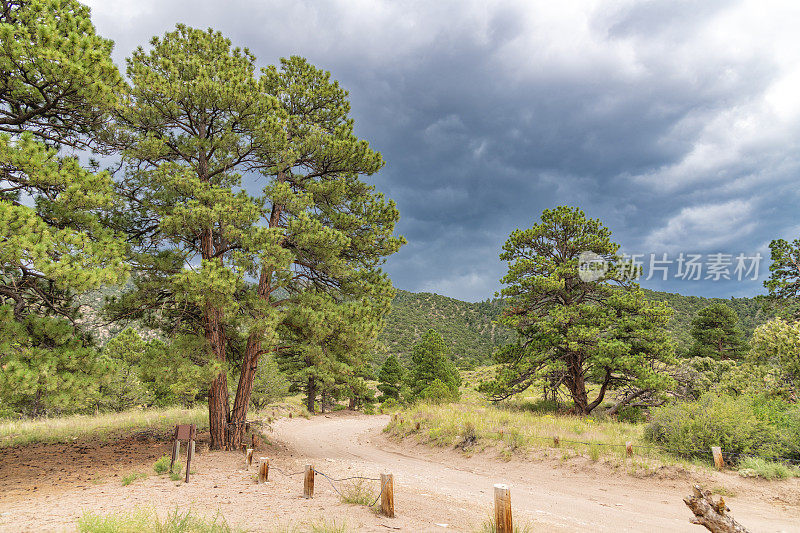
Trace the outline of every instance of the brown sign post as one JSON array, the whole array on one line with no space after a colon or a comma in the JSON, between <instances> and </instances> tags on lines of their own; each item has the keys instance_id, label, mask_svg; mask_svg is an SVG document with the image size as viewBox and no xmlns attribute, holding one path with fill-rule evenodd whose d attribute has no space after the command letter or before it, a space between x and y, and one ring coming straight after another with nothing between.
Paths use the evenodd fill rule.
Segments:
<instances>
[{"instance_id":1,"label":"brown sign post","mask_svg":"<svg viewBox=\"0 0 800 533\"><path fill-rule=\"evenodd\" d=\"M196 428L196 424L184 424L182 425L176 425L174 435L174 441L172 450L172 454L169 471L172 473L174 463L178 457L180 449L180 440L187 440L187 458L185 480L188 484L192 458L195 450Z\"/></svg>"}]
</instances>

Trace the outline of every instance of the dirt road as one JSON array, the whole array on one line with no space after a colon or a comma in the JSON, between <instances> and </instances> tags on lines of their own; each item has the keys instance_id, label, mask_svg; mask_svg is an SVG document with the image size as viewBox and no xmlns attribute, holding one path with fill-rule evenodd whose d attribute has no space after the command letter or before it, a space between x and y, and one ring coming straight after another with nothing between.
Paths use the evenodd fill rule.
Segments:
<instances>
[{"instance_id":1,"label":"dirt road","mask_svg":"<svg viewBox=\"0 0 800 533\"><path fill-rule=\"evenodd\" d=\"M499 461L480 456L469 458L450 450L437 452L421 446L398 445L382 436L381 431L388 421L387 417L335 416L309 419L281 420L274 429L274 439L283 443L293 454L317 461L317 469L392 472L395 478L395 503L398 516L415 516L415 527L433 531L446 531L440 524L448 524L448 528L469 530L486 519L491 509L493 484L500 482L510 484L515 523L529 524L534 531L684 531L697 533L704 530L689 523L690 514L680 498L690 493L692 481L688 475L677 475L678 479L634 478L623 473L594 468L585 461L562 465L553 462ZM800 485L796 480L781 482L782 490L776 484L741 479L734 473L722 473L700 480L708 486L724 486L740 496L726 498L734 516L753 531L800 531ZM783 492L786 501L775 500L774 492Z\"/></svg>"},{"instance_id":2,"label":"dirt road","mask_svg":"<svg viewBox=\"0 0 800 533\"><path fill-rule=\"evenodd\" d=\"M689 493L696 476L705 487L724 487L732 514L753 532L800 531L800 479L772 482L742 479L735 472L688 474L670 468L646 478L636 478L619 469L580 457L561 462L558 457L498 459L489 451L469 457L454 449L434 449L409 442L395 443L381 433L389 418L341 412L307 419L280 419L265 436L269 441L255 455L271 457L270 482L257 485L255 465L247 469L241 452L207 452L207 433L201 437L190 483L174 482L153 472L153 460L170 450L167 435L114 439L106 443L91 441L0 449L0 532L75 531L75 523L86 514L126 513L138 508L154 511L162 518L177 509L208 517L221 516L231 525L251 532L308 531L321 524L346 526L347 531L368 532L408 531L415 532L480 531L492 508L493 483L510 484L515 523L535 531L633 531L640 532L683 531L701 533L705 530L689 524L690 514L680 499ZM374 477L385 471L395 475L396 519L383 518L364 505L345 504L325 478L318 476L313 500L302 498L302 470L309 463L335 479L358 475ZM133 473L148 474L127 485L121 483L123 476ZM377 496L379 482L368 481L369 487ZM347 482L336 484L343 490Z\"/></svg>"}]
</instances>

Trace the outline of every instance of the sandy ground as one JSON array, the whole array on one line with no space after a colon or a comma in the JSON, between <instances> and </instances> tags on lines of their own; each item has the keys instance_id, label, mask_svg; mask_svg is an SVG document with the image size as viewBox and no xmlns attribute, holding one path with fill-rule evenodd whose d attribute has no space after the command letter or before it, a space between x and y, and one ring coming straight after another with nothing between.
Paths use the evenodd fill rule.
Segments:
<instances>
[{"instance_id":1,"label":"sandy ground","mask_svg":"<svg viewBox=\"0 0 800 533\"><path fill-rule=\"evenodd\" d=\"M509 461L498 460L489 452L467 457L454 450L435 450L424 446L390 441L380 433L388 417L340 413L304 419L281 419L266 436L271 443L255 454L271 457L270 482L261 486L255 482L256 467L246 468L241 453L205 451L202 441L192 469L197 472L186 485L152 473L153 460L170 449L167 440L161 435L142 435L101 446L78 443L71 445L44 445L0 449L0 531L75 531L75 522L86 510L101 513L139 508L154 509L161 515L177 508L208 516L220 513L229 523L252 531L272 531L280 527L303 532L313 522L345 524L353 531L476 531L488 517L492 506L492 484L501 482L510 485L515 524L529 525L532 531L705 531L689 523L690 513L681 500L696 481L707 487L723 486L736 496L725 497L733 515L753 532L800 531L800 480L769 482L743 479L733 472L689 474L667 469L643 479L579 457L563 463L556 458L531 461L516 458ZM394 473L396 518L388 519L363 506L344 504L326 479L318 475L313 500L302 499L302 475L282 475L299 472L308 464L336 479L359 474L376 479L382 471ZM148 472L149 476L122 487L121 476L133 472ZM379 482L369 481L378 495Z\"/></svg>"}]
</instances>

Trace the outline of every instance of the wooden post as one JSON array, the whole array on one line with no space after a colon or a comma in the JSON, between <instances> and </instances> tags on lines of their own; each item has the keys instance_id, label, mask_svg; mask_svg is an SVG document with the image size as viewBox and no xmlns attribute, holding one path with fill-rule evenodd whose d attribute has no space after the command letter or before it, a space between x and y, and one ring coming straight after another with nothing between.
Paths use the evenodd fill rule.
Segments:
<instances>
[{"instance_id":1,"label":"wooden post","mask_svg":"<svg viewBox=\"0 0 800 533\"><path fill-rule=\"evenodd\" d=\"M315 473L313 465L306 465L305 471L304 484L304 497L308 499L313 498L314 486L314 479Z\"/></svg>"},{"instance_id":2,"label":"wooden post","mask_svg":"<svg viewBox=\"0 0 800 533\"><path fill-rule=\"evenodd\" d=\"M722 454L721 447L711 447L714 462L717 470L722 470L724 466L724 459Z\"/></svg>"},{"instance_id":3,"label":"wooden post","mask_svg":"<svg viewBox=\"0 0 800 533\"><path fill-rule=\"evenodd\" d=\"M259 484L265 483L268 481L269 463L269 457L261 457L259 461Z\"/></svg>"},{"instance_id":4,"label":"wooden post","mask_svg":"<svg viewBox=\"0 0 800 533\"><path fill-rule=\"evenodd\" d=\"M395 516L394 512L393 489L393 474L380 474L382 491L381 494L381 511L383 515L392 518Z\"/></svg>"},{"instance_id":5,"label":"wooden post","mask_svg":"<svg viewBox=\"0 0 800 533\"><path fill-rule=\"evenodd\" d=\"M252 465L253 459L253 452L254 452L253 448L247 448L246 457L246 465L248 468Z\"/></svg>"},{"instance_id":6,"label":"wooden post","mask_svg":"<svg viewBox=\"0 0 800 533\"><path fill-rule=\"evenodd\" d=\"M554 436L553 439L554 447L560 447L560 440L558 436Z\"/></svg>"},{"instance_id":7,"label":"wooden post","mask_svg":"<svg viewBox=\"0 0 800 533\"><path fill-rule=\"evenodd\" d=\"M191 463L194 455L195 449L195 445L194 434L191 440L187 444L187 458L185 478L185 482L188 483L191 469Z\"/></svg>"},{"instance_id":8,"label":"wooden post","mask_svg":"<svg viewBox=\"0 0 800 533\"><path fill-rule=\"evenodd\" d=\"M507 485L503 484L494 484L495 515L496 533L513 533L513 528L510 491Z\"/></svg>"},{"instance_id":9,"label":"wooden post","mask_svg":"<svg viewBox=\"0 0 800 533\"><path fill-rule=\"evenodd\" d=\"M415 426L416 431L419 431L421 426L420 422L417 422Z\"/></svg>"},{"instance_id":10,"label":"wooden post","mask_svg":"<svg viewBox=\"0 0 800 533\"><path fill-rule=\"evenodd\" d=\"M631 441L627 441L625 447L626 445L626 453L627 457L632 457L633 455L633 444Z\"/></svg>"},{"instance_id":11,"label":"wooden post","mask_svg":"<svg viewBox=\"0 0 800 533\"><path fill-rule=\"evenodd\" d=\"M291 419L293 418L293 414L290 410L289 414L289 418Z\"/></svg>"},{"instance_id":12,"label":"wooden post","mask_svg":"<svg viewBox=\"0 0 800 533\"><path fill-rule=\"evenodd\" d=\"M180 441L176 439L173 445L173 449L172 458L171 460L169 472L172 473L174 462L179 458L180 450Z\"/></svg>"}]
</instances>

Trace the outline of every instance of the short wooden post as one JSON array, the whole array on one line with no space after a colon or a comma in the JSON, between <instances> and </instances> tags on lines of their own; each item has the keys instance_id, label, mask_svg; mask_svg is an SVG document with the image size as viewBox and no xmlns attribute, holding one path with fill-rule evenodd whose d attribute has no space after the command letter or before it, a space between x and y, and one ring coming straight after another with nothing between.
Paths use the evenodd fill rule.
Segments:
<instances>
[{"instance_id":1,"label":"short wooden post","mask_svg":"<svg viewBox=\"0 0 800 533\"><path fill-rule=\"evenodd\" d=\"M253 459L253 455L254 451L253 448L247 448L246 455L246 465L248 468L252 465Z\"/></svg>"},{"instance_id":2,"label":"short wooden post","mask_svg":"<svg viewBox=\"0 0 800 533\"><path fill-rule=\"evenodd\" d=\"M380 474L382 490L381 495L381 511L383 515L392 518L395 516L394 512L393 489L393 474Z\"/></svg>"},{"instance_id":3,"label":"short wooden post","mask_svg":"<svg viewBox=\"0 0 800 533\"><path fill-rule=\"evenodd\" d=\"M722 470L724 466L724 459L722 454L721 447L711 447L714 462L717 470Z\"/></svg>"},{"instance_id":4,"label":"short wooden post","mask_svg":"<svg viewBox=\"0 0 800 533\"><path fill-rule=\"evenodd\" d=\"M259 464L259 483L263 484L268 481L269 465L269 457L260 457Z\"/></svg>"},{"instance_id":5,"label":"short wooden post","mask_svg":"<svg viewBox=\"0 0 800 533\"><path fill-rule=\"evenodd\" d=\"M510 491L507 485L503 484L494 484L495 517L496 533L513 533L513 526L511 504Z\"/></svg>"},{"instance_id":6,"label":"short wooden post","mask_svg":"<svg viewBox=\"0 0 800 533\"><path fill-rule=\"evenodd\" d=\"M185 478L185 482L188 483L191 469L191 463L194 455L195 449L195 445L194 434L191 439L187 444L187 458Z\"/></svg>"},{"instance_id":7,"label":"short wooden post","mask_svg":"<svg viewBox=\"0 0 800 533\"><path fill-rule=\"evenodd\" d=\"M176 439L173 445L173 449L171 462L170 465L169 472L172 473L174 464L177 459L179 458L180 452L180 441Z\"/></svg>"},{"instance_id":8,"label":"short wooden post","mask_svg":"<svg viewBox=\"0 0 800 533\"><path fill-rule=\"evenodd\" d=\"M313 465L306 465L305 471L304 484L304 497L308 499L313 498L314 486L314 481L315 471Z\"/></svg>"},{"instance_id":9,"label":"short wooden post","mask_svg":"<svg viewBox=\"0 0 800 533\"><path fill-rule=\"evenodd\" d=\"M627 441L625 446L626 448L626 453L627 457L632 457L633 455L633 444L631 441Z\"/></svg>"},{"instance_id":10,"label":"short wooden post","mask_svg":"<svg viewBox=\"0 0 800 533\"><path fill-rule=\"evenodd\" d=\"M421 426L420 422L416 422L415 428L417 432L418 431L419 431Z\"/></svg>"},{"instance_id":11,"label":"short wooden post","mask_svg":"<svg viewBox=\"0 0 800 533\"><path fill-rule=\"evenodd\" d=\"M560 447L560 440L558 436L554 436L553 438L553 442L555 448Z\"/></svg>"},{"instance_id":12,"label":"short wooden post","mask_svg":"<svg viewBox=\"0 0 800 533\"><path fill-rule=\"evenodd\" d=\"M290 410L289 414L289 418L291 419L293 418L293 414Z\"/></svg>"}]
</instances>

